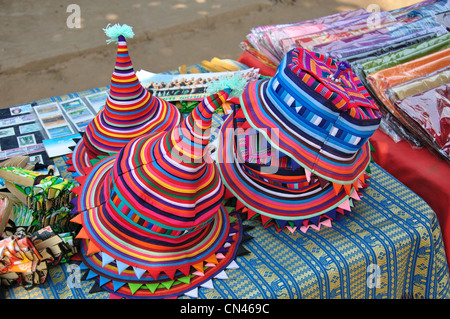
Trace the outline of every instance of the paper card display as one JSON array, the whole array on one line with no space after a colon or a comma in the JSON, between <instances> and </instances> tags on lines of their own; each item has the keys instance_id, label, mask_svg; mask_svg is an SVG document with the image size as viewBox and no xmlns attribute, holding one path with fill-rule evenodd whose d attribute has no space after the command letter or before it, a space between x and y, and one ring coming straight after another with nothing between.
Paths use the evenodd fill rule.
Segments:
<instances>
[{"instance_id":1,"label":"paper card display","mask_svg":"<svg viewBox=\"0 0 450 319\"><path fill-rule=\"evenodd\" d=\"M136 74L144 88L150 91L153 95L161 98L167 101L171 101L202 100L211 94L207 92L208 85L212 82L226 76L231 77L235 74L240 74L249 81L257 80L259 77L259 69L252 69L229 72L198 73L194 74L157 74L142 70L136 72Z\"/></svg>"},{"instance_id":2,"label":"paper card display","mask_svg":"<svg viewBox=\"0 0 450 319\"><path fill-rule=\"evenodd\" d=\"M34 111L35 111L39 121L41 124L49 139L58 138L66 136L75 133L70 124L65 118L62 111L57 103L53 102L53 103L44 104L42 105L34 106Z\"/></svg>"},{"instance_id":3,"label":"paper card display","mask_svg":"<svg viewBox=\"0 0 450 319\"><path fill-rule=\"evenodd\" d=\"M48 155L51 158L59 156L66 155L72 153L72 150L68 147L75 146L76 146L76 143L72 140L75 139L81 139L81 135L79 134L74 134L67 136L58 138L48 139L43 141L43 144Z\"/></svg>"},{"instance_id":4,"label":"paper card display","mask_svg":"<svg viewBox=\"0 0 450 319\"><path fill-rule=\"evenodd\" d=\"M92 107L97 114L101 109L102 109L106 102L108 96L108 92L106 91L102 91L96 93L85 96L85 97L88 102Z\"/></svg>"}]
</instances>

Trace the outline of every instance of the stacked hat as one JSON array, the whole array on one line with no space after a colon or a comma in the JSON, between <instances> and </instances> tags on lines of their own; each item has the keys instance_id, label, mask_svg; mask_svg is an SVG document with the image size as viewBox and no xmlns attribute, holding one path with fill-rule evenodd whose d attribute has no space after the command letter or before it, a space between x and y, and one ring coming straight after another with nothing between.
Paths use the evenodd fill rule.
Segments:
<instances>
[{"instance_id":1,"label":"stacked hat","mask_svg":"<svg viewBox=\"0 0 450 319\"><path fill-rule=\"evenodd\" d=\"M78 194L73 212L78 214L71 220L83 226L76 237L81 239L81 265L88 270L86 279L95 279L97 286L117 297L134 298L168 298L183 295L196 296L199 286L212 288L212 278L227 279L224 269L237 266L234 261L243 235L242 226L239 217L233 217L222 204L224 189L216 164L210 159L208 148L212 115L215 109L227 100L229 90L223 90L203 100L189 116L171 130L141 136L130 141L116 154L100 160L87 176L77 177L82 186L73 190Z\"/></svg>"},{"instance_id":2,"label":"stacked hat","mask_svg":"<svg viewBox=\"0 0 450 319\"><path fill-rule=\"evenodd\" d=\"M218 150L218 167L228 192L227 197L237 197L236 208L246 212L249 218L260 216L265 226L274 225L279 230L287 227L292 232L297 229L305 232L310 226L319 229L321 225L331 226L331 221L350 211L354 200L360 199L360 189L367 187L367 172L371 158L369 138L379 126L381 113L360 80L353 74L349 65L303 49L295 48L286 55L273 78L250 82L241 96L241 109L228 117L222 126Z\"/></svg>"},{"instance_id":3,"label":"stacked hat","mask_svg":"<svg viewBox=\"0 0 450 319\"><path fill-rule=\"evenodd\" d=\"M80 175L84 175L88 172L87 168L92 166L91 161L97 161L101 158L118 152L125 144L135 137L154 132L167 130L180 123L181 115L175 106L153 95L142 86L134 71L132 62L127 47L126 38L132 38L134 34L131 27L124 25L115 25L106 27L105 32L110 38L108 42L118 41L118 46L115 67L111 80L109 93L105 105L87 127L82 139L78 142L68 163L70 165L69 171L76 172Z\"/></svg>"}]
</instances>

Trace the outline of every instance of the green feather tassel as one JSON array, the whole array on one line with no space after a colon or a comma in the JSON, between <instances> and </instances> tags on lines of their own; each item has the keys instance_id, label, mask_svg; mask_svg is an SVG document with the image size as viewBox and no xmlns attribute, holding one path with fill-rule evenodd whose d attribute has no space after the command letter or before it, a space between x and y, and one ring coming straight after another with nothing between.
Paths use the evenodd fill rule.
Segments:
<instances>
[{"instance_id":1,"label":"green feather tassel","mask_svg":"<svg viewBox=\"0 0 450 319\"><path fill-rule=\"evenodd\" d=\"M121 35L126 38L132 38L134 37L134 33L131 26L126 25L126 24L122 25L116 24L114 25L108 24L106 28L102 29L109 38L111 38L106 41L108 44L112 42L116 42L117 44L119 36Z\"/></svg>"},{"instance_id":2,"label":"green feather tassel","mask_svg":"<svg viewBox=\"0 0 450 319\"><path fill-rule=\"evenodd\" d=\"M242 94L247 83L247 80L242 75L238 73L234 73L233 76L226 75L221 77L217 80L213 81L208 84L207 93L211 93L213 94L218 92L222 90L229 89L231 90L230 97L240 97Z\"/></svg>"}]
</instances>

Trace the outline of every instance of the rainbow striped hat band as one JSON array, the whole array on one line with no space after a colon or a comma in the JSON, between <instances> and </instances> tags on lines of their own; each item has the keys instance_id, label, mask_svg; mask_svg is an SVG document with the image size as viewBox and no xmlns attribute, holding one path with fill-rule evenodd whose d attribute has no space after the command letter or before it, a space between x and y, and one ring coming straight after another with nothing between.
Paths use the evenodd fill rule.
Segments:
<instances>
[{"instance_id":1,"label":"rainbow striped hat band","mask_svg":"<svg viewBox=\"0 0 450 319\"><path fill-rule=\"evenodd\" d=\"M82 138L77 144L69 162L69 170L83 176L87 173L86 169L92 166L91 160L98 160L98 157L111 155L118 152L127 142L136 137L153 132L166 131L179 123L182 115L174 105L153 95L142 86L135 73L127 47L126 38L120 33L117 37L118 46L114 71L112 75L109 93L105 105L87 127ZM129 27L125 25L118 30L125 34Z\"/></svg>"},{"instance_id":2,"label":"rainbow striped hat band","mask_svg":"<svg viewBox=\"0 0 450 319\"><path fill-rule=\"evenodd\" d=\"M209 157L208 147L212 114L228 97L228 91L221 91L202 101L193 112L172 130L145 135L131 140L116 154L100 160L87 176L78 177L81 187L72 190L78 194L73 212L78 214L71 220L83 226L76 237L81 239L81 258L83 267L88 268L88 278L94 278L99 286L117 297L134 298L170 298L186 294L192 296L200 285L210 285L212 278L223 278L227 267L235 265L234 260L243 236L242 226L239 217L228 213L222 203L224 190L216 165Z\"/></svg>"},{"instance_id":3,"label":"rainbow striped hat band","mask_svg":"<svg viewBox=\"0 0 450 319\"><path fill-rule=\"evenodd\" d=\"M332 60L302 49L294 49L288 53L280 65L275 76L269 80L262 80L249 83L241 97L241 108L227 118L221 128L217 159L222 180L227 190L225 198L236 197L236 209L246 213L248 218L260 217L265 227L272 225L280 232L285 226L292 232L296 230L305 232L311 227L318 230L322 226L331 227L331 221L350 211L354 200L360 199L362 189L366 187L369 176L366 174L371 158L368 139L378 127L381 114L367 92L350 72L339 81L328 78L338 71L337 64Z\"/></svg>"}]
</instances>

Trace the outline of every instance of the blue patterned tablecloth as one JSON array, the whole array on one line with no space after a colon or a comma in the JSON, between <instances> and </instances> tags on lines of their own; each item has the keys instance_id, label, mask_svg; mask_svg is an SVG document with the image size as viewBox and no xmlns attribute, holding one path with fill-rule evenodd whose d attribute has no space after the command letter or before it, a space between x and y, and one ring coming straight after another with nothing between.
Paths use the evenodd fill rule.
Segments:
<instances>
[{"instance_id":1,"label":"blue patterned tablecloth","mask_svg":"<svg viewBox=\"0 0 450 319\"><path fill-rule=\"evenodd\" d=\"M450 298L449 272L439 224L436 215L424 201L376 164L371 164L371 185L365 190L363 199L355 203L352 213L339 221L335 221L332 228L323 228L319 231L310 229L306 234L298 231L292 234L286 229L279 233L272 227L264 229L259 221L245 221L244 225L255 226L246 233L254 237L244 245L251 253L235 259L240 268L227 270L228 280L214 279L214 288L199 288L199 298L267 299L372 298L383 298L388 299L409 297L420 298ZM11 299L107 299L110 295L105 292L89 293L94 281L81 281L79 288L70 287L72 273L68 271L68 264L50 267L47 282L28 291L20 287L0 290L0 297ZM64 163L61 159L58 164L64 174Z\"/></svg>"}]
</instances>

